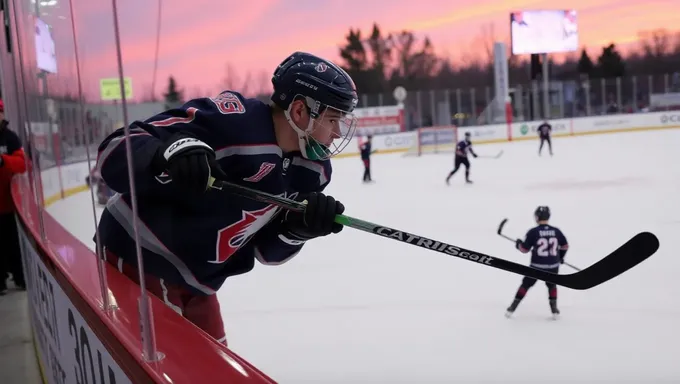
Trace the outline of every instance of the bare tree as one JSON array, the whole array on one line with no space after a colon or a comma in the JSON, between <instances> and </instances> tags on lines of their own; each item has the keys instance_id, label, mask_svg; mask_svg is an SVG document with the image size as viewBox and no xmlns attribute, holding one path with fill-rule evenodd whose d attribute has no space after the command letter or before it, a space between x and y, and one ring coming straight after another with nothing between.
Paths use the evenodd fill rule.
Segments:
<instances>
[{"instance_id":1,"label":"bare tree","mask_svg":"<svg viewBox=\"0 0 680 384\"><path fill-rule=\"evenodd\" d=\"M143 87L143 91L140 96L139 99L140 102L157 102L158 98L156 94L155 96L154 90L150 84L148 84Z\"/></svg>"},{"instance_id":2,"label":"bare tree","mask_svg":"<svg viewBox=\"0 0 680 384\"><path fill-rule=\"evenodd\" d=\"M494 25L492 22L490 22L482 26L480 30L480 34L473 40L473 46L476 51L482 50L485 60L480 61L482 65L490 68L493 66L494 58L494 45L497 41Z\"/></svg>"},{"instance_id":3,"label":"bare tree","mask_svg":"<svg viewBox=\"0 0 680 384\"><path fill-rule=\"evenodd\" d=\"M251 95L250 92L252 88L254 77L251 71L246 72L245 77L242 81L238 73L234 67L231 63L227 63L225 67L225 75L222 80L221 84L222 88L219 92L226 90L232 90L240 93L244 95Z\"/></svg>"},{"instance_id":4,"label":"bare tree","mask_svg":"<svg viewBox=\"0 0 680 384\"><path fill-rule=\"evenodd\" d=\"M248 71L244 79L241 83L241 87L238 90L241 94L249 96L253 96L248 92L251 90L252 77L252 72Z\"/></svg>"},{"instance_id":5,"label":"bare tree","mask_svg":"<svg viewBox=\"0 0 680 384\"><path fill-rule=\"evenodd\" d=\"M225 66L224 76L221 83L223 89L227 90L235 90L236 87L239 80L238 74L237 72L231 63L227 63Z\"/></svg>"},{"instance_id":6,"label":"bare tree","mask_svg":"<svg viewBox=\"0 0 680 384\"><path fill-rule=\"evenodd\" d=\"M643 52L647 57L660 58L668 54L670 51L672 40L671 34L664 28L650 31L643 31L638 34Z\"/></svg>"},{"instance_id":7,"label":"bare tree","mask_svg":"<svg viewBox=\"0 0 680 384\"><path fill-rule=\"evenodd\" d=\"M258 75L255 81L255 90L256 94L261 95L269 95L272 90L270 79L270 75L265 71L261 70Z\"/></svg>"}]
</instances>

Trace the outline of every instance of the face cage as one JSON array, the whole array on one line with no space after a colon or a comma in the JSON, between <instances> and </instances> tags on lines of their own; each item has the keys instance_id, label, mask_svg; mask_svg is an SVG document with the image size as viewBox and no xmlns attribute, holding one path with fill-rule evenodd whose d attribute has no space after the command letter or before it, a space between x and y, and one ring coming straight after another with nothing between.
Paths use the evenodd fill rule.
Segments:
<instances>
[{"instance_id":1,"label":"face cage","mask_svg":"<svg viewBox=\"0 0 680 384\"><path fill-rule=\"evenodd\" d=\"M324 160L332 157L342 152L352 139L356 130L358 120L352 113L333 107L327 105L323 105L312 98L299 95L299 97L305 99L310 117L309 125L303 130L295 125L290 119L288 110L288 118L290 123L298 134L300 141L301 151L305 152L310 159ZM320 142L312 136L316 129L330 130L332 141L328 146ZM330 127L326 125L330 124L334 125Z\"/></svg>"}]
</instances>

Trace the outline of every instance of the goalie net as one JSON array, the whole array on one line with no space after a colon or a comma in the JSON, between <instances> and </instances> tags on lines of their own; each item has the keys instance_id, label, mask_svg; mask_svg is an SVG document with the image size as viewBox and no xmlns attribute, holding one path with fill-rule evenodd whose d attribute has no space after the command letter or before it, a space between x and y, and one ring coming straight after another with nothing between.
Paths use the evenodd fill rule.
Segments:
<instances>
[{"instance_id":1,"label":"goalie net","mask_svg":"<svg viewBox=\"0 0 680 384\"><path fill-rule=\"evenodd\" d=\"M432 127L420 128L416 130L415 144L406 151L405 156L420 156L424 154L439 153L454 153L458 139L458 128L455 126L443 126L439 127Z\"/></svg>"}]
</instances>

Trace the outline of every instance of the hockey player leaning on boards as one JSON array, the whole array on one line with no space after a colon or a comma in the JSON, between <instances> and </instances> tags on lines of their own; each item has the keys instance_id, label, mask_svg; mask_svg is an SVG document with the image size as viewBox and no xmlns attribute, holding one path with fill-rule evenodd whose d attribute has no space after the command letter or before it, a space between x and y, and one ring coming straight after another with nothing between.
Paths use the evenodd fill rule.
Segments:
<instances>
[{"instance_id":1,"label":"hockey player leaning on boards","mask_svg":"<svg viewBox=\"0 0 680 384\"><path fill-rule=\"evenodd\" d=\"M454 164L454 168L447 177L446 180L447 185L450 185L450 180L454 174L458 171L461 165L465 165L465 173L466 183L473 183L469 178L470 170L470 164L467 153L468 151L476 158L478 155L472 150L471 135L469 131L464 134L465 138L457 144L455 152Z\"/></svg>"},{"instance_id":2,"label":"hockey player leaning on boards","mask_svg":"<svg viewBox=\"0 0 680 384\"><path fill-rule=\"evenodd\" d=\"M558 273L560 264L564 263L564 259L568 249L568 242L561 230L548 224L551 214L549 207L545 206L538 206L534 213L534 217L538 225L528 231L524 240L520 239L516 239L516 248L523 253L532 252L530 266L553 273ZM530 288L535 284L537 280L529 277L524 277L512 303L506 313L506 317L510 317L514 312ZM560 313L557 307L557 287L554 283L545 282L548 289L549 304L554 319L557 319Z\"/></svg>"},{"instance_id":3,"label":"hockey player leaning on boards","mask_svg":"<svg viewBox=\"0 0 680 384\"><path fill-rule=\"evenodd\" d=\"M199 98L130 126L138 207L139 238L143 256L148 290L217 340L227 343L216 292L229 277L253 270L255 258L264 264L279 265L293 258L308 240L340 232L344 227L334 222L335 216L344 212L343 204L322 192L331 180L331 157L343 150L353 135L357 122L352 113L358 101L354 82L346 72L331 62L304 52L294 52L277 67L272 78L274 91L269 105L227 89L215 98ZM99 224L101 244L106 250L106 259L136 283L138 277L124 133L121 127L100 144L98 161L103 179L117 194L109 201ZM307 202L304 213L281 211L278 207L208 187L210 177L251 187L272 194Z\"/></svg>"}]
</instances>

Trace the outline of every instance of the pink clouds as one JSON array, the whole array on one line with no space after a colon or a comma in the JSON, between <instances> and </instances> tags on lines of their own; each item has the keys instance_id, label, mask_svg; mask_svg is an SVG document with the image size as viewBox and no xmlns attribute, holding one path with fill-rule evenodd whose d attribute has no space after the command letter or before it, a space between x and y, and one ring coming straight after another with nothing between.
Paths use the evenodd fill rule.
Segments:
<instances>
[{"instance_id":1,"label":"pink clouds","mask_svg":"<svg viewBox=\"0 0 680 384\"><path fill-rule=\"evenodd\" d=\"M253 0L245 4L230 0L198 0L188 1L164 0L157 93L164 87L168 76L175 75L181 87L215 90L224 76L227 63L233 66L243 80L248 71L257 76L262 73L270 74L281 60L292 51L305 49L337 60L338 49L350 27L359 27L368 34L374 20L387 32L409 29L430 36L437 51L451 53L455 61L463 54L475 56L478 52L473 43L485 25L493 25L496 40L509 41L508 15L511 10L570 7L579 10L580 40L583 45L599 46L606 42L629 42L635 39L639 30L661 27L676 28L677 14L668 11L668 2L648 1L642 7L637 0L573 0L567 4L554 0L521 0L495 1L474 0L413 2L400 0L380 1L355 0L315 2L301 0L295 3L278 0ZM109 0L75 0L77 7L78 39L85 82L96 88L99 78L115 76L117 72ZM156 17L155 1L140 7L138 0L121 0L120 13L125 74L139 87L151 83L154 56ZM63 53L69 54L67 34L59 33ZM144 93L136 87L135 95Z\"/></svg>"}]
</instances>

